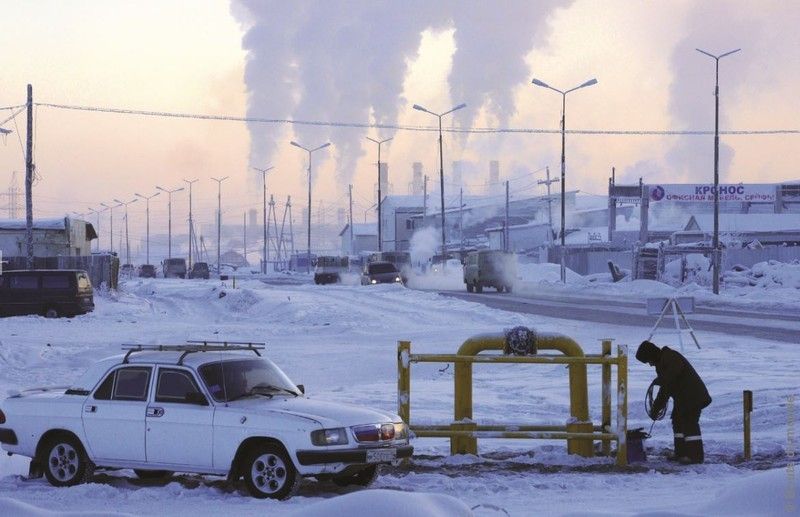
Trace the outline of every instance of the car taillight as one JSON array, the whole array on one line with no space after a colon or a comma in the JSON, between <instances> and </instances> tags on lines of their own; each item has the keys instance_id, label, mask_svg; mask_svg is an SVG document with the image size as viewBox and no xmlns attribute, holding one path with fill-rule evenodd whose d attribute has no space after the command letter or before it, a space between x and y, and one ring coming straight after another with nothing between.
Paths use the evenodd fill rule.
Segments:
<instances>
[{"instance_id":1,"label":"car taillight","mask_svg":"<svg viewBox=\"0 0 800 517\"><path fill-rule=\"evenodd\" d=\"M0 424L4 424L6 422L6 418L4 413L0 409Z\"/></svg>"}]
</instances>

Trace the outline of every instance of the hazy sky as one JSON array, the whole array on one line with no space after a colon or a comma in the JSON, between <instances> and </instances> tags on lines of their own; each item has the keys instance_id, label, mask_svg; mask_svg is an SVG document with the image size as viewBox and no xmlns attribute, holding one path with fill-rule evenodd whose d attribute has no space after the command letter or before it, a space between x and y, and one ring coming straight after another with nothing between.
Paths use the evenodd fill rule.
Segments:
<instances>
[{"instance_id":1,"label":"hazy sky","mask_svg":"<svg viewBox=\"0 0 800 517\"><path fill-rule=\"evenodd\" d=\"M24 103L26 83L33 83L36 102L271 118L432 126L436 119L410 108L415 102L438 112L464 101L470 105L447 124L557 129L560 115L560 95L529 84L533 76L564 90L595 76L599 84L570 94L567 99L567 129L713 129L713 60L694 51L696 46L717 53L740 47L742 51L721 61L721 129L797 129L800 109L796 94L800 80L800 4L789 2L486 1L394 2L381 0L306 2L206 1L4 1L0 10L4 23L0 35L0 107ZM58 215L153 192L156 184L176 188L184 178L197 178L195 202L201 223L212 221L217 189L210 176L232 176L223 186L224 218L239 222L246 207L260 207L260 187L249 166L275 165L268 187L282 202L288 194L304 204L306 155L288 144L294 138L311 147L330 139L335 145L315 155L315 197L328 207L345 206L348 182L354 184L358 217L373 201L375 148L363 136L396 137L384 151L395 193L407 193L412 161L421 161L432 176L437 160L436 134L428 133L185 120L70 111L39 106L36 111L36 215ZM568 188L604 193L611 167L616 166L619 181L700 182L712 180L713 137L567 135ZM445 168L455 159L471 160L464 178L468 191L487 180L488 160L501 160L502 175L516 176L549 165L553 173L559 167L559 135L445 135ZM800 135L781 136L723 136L722 182L771 182L800 178L795 153ZM0 143L0 189L5 189L13 171L25 171L16 131ZM540 173L517 185L529 187L519 194L536 194ZM185 220L186 196L175 196L176 219ZM153 200L152 213L166 214L165 196ZM24 115L2 127L24 133ZM0 109L0 122L11 113Z\"/></svg>"}]
</instances>

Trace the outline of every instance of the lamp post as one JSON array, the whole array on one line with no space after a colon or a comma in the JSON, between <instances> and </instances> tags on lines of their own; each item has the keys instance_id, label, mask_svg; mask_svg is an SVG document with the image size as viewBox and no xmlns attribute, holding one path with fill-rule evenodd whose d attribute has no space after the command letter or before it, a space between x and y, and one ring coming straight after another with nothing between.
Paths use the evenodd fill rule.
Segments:
<instances>
[{"instance_id":1,"label":"lamp post","mask_svg":"<svg viewBox=\"0 0 800 517\"><path fill-rule=\"evenodd\" d=\"M178 192L184 190L183 187L170 190L163 188L159 186L156 186L157 189L168 194L168 259L171 259L171 202L173 193Z\"/></svg>"},{"instance_id":2,"label":"lamp post","mask_svg":"<svg viewBox=\"0 0 800 517\"><path fill-rule=\"evenodd\" d=\"M221 186L222 182L229 178L228 176L220 178L210 178L218 183L218 202L217 225L217 271L221 276L221 263L220 259L221 255L220 249L221 245Z\"/></svg>"},{"instance_id":3,"label":"lamp post","mask_svg":"<svg viewBox=\"0 0 800 517\"><path fill-rule=\"evenodd\" d=\"M125 206L125 230L126 252L126 264L131 264L130 257L129 235L128 212L128 205L139 200L135 198L130 201L124 202L118 199L113 200L119 204L118 206Z\"/></svg>"},{"instance_id":4,"label":"lamp post","mask_svg":"<svg viewBox=\"0 0 800 517\"><path fill-rule=\"evenodd\" d=\"M715 60L715 125L714 148L714 226L712 246L713 250L713 275L712 288L714 294L719 294L720 260L719 237L719 170L719 60L727 56L736 53L742 49L736 49L717 56L703 50L695 48L697 51Z\"/></svg>"},{"instance_id":5,"label":"lamp post","mask_svg":"<svg viewBox=\"0 0 800 517\"><path fill-rule=\"evenodd\" d=\"M442 231L442 272L446 267L446 244L445 221L444 183L443 170L443 149L442 126L442 117L449 114L466 107L466 103L463 103L441 114L433 112L417 104L413 104L413 109L427 113L437 117L438 119L439 145L440 171L440 195L441 209Z\"/></svg>"},{"instance_id":6,"label":"lamp post","mask_svg":"<svg viewBox=\"0 0 800 517\"><path fill-rule=\"evenodd\" d=\"M311 241L311 191L312 181L311 177L312 167L312 162L311 158L313 152L320 150L332 144L328 142L312 149L307 148L292 140L290 144L303 150L308 153L308 204L307 227L307 273L310 273L311 255L310 251Z\"/></svg>"},{"instance_id":7,"label":"lamp post","mask_svg":"<svg viewBox=\"0 0 800 517\"><path fill-rule=\"evenodd\" d=\"M96 252L100 252L100 211L98 211L92 208L87 208L88 212L93 213L96 215L97 219L97 225L96 232L98 236L97 238L96 247Z\"/></svg>"},{"instance_id":8,"label":"lamp post","mask_svg":"<svg viewBox=\"0 0 800 517\"><path fill-rule=\"evenodd\" d=\"M192 184L200 180L197 179L187 180L188 179L183 179L184 182L187 183L189 191L189 244L188 267L191 268L192 266L192 250L194 239L194 227L193 223L192 202Z\"/></svg>"},{"instance_id":9,"label":"lamp post","mask_svg":"<svg viewBox=\"0 0 800 517\"><path fill-rule=\"evenodd\" d=\"M150 228L149 205L150 199L154 198L160 194L160 192L157 192L150 196L145 196L135 192L135 196L146 200L146 264L150 265Z\"/></svg>"},{"instance_id":10,"label":"lamp post","mask_svg":"<svg viewBox=\"0 0 800 517\"><path fill-rule=\"evenodd\" d=\"M262 251L263 263L261 273L266 274L267 273L268 253L269 253L268 244L267 206L266 195L267 191L266 186L267 172L273 169L273 166L270 166L265 169L255 167L251 167L262 174L263 180L262 184L263 188L263 247Z\"/></svg>"},{"instance_id":11,"label":"lamp post","mask_svg":"<svg viewBox=\"0 0 800 517\"><path fill-rule=\"evenodd\" d=\"M112 254L114 253L113 240L113 209L122 205L108 205L104 203L100 203L101 206L105 207L106 210L109 210L110 214L110 250Z\"/></svg>"},{"instance_id":12,"label":"lamp post","mask_svg":"<svg viewBox=\"0 0 800 517\"><path fill-rule=\"evenodd\" d=\"M593 78L571 89L564 91L554 88L543 82L534 78L532 84L552 90L562 95L561 141L561 233L561 245L560 274L562 283L566 283L565 250L565 105L566 95L571 92L582 88L597 84L597 80Z\"/></svg>"},{"instance_id":13,"label":"lamp post","mask_svg":"<svg viewBox=\"0 0 800 517\"><path fill-rule=\"evenodd\" d=\"M376 140L370 137L365 137L370 141L377 144L378 148L377 175L378 180L377 189L377 205L378 225L377 229L378 233L378 251L382 252L382 209L381 211L382 203L381 178L381 144L385 143L393 139L393 137L381 140Z\"/></svg>"}]
</instances>

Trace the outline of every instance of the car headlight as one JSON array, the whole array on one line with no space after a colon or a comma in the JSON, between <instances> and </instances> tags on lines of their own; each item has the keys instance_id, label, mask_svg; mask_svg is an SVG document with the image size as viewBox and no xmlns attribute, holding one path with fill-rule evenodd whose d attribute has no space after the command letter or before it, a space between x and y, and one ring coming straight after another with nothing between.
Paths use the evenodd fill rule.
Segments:
<instances>
[{"instance_id":1,"label":"car headlight","mask_svg":"<svg viewBox=\"0 0 800 517\"><path fill-rule=\"evenodd\" d=\"M395 280L395 282L401 282L401 278L400 277L396 277Z\"/></svg>"},{"instance_id":2,"label":"car headlight","mask_svg":"<svg viewBox=\"0 0 800 517\"><path fill-rule=\"evenodd\" d=\"M394 438L396 440L401 440L405 441L409 439L409 434L408 425L402 421L398 423L394 423L394 427L395 431Z\"/></svg>"},{"instance_id":3,"label":"car headlight","mask_svg":"<svg viewBox=\"0 0 800 517\"><path fill-rule=\"evenodd\" d=\"M313 445L319 446L340 445L347 444L348 440L345 428L335 428L333 429L326 429L316 430L311 433L311 441Z\"/></svg>"},{"instance_id":4,"label":"car headlight","mask_svg":"<svg viewBox=\"0 0 800 517\"><path fill-rule=\"evenodd\" d=\"M377 280L376 279L372 279L371 282L373 284L377 284Z\"/></svg>"}]
</instances>

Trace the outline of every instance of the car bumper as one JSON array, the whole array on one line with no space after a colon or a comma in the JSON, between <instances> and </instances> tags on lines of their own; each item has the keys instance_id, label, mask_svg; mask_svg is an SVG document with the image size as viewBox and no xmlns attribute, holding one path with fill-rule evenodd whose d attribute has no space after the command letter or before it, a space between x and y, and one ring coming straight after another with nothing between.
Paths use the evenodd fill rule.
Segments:
<instances>
[{"instance_id":1,"label":"car bumper","mask_svg":"<svg viewBox=\"0 0 800 517\"><path fill-rule=\"evenodd\" d=\"M297 456L298 462L303 466L312 465L331 464L335 463L352 464L391 463L393 460L383 460L375 461L368 459L368 451L376 451L392 449L396 451L395 459L402 459L411 457L413 453L413 446L409 445L389 448L355 449L321 450L297 450Z\"/></svg>"}]
</instances>

